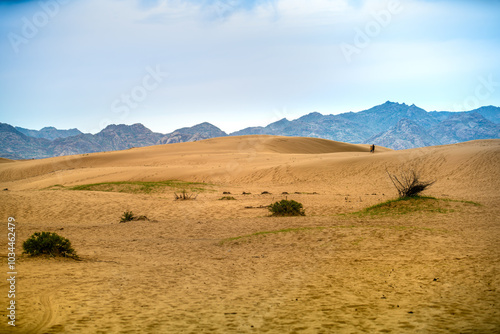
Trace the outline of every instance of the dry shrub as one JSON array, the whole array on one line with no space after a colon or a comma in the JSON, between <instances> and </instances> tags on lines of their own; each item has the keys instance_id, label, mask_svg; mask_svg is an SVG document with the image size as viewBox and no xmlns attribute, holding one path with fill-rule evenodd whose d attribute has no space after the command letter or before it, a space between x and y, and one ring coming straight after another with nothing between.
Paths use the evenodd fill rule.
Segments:
<instances>
[{"instance_id":1,"label":"dry shrub","mask_svg":"<svg viewBox=\"0 0 500 334\"><path fill-rule=\"evenodd\" d=\"M182 192L178 194L176 193L174 193L175 200L192 200L196 199L198 194L196 193L189 193L185 190L182 190Z\"/></svg>"},{"instance_id":2,"label":"dry shrub","mask_svg":"<svg viewBox=\"0 0 500 334\"><path fill-rule=\"evenodd\" d=\"M425 181L421 180L420 171L415 167L404 167L403 165L398 173L390 173L386 168L386 173L387 173L391 181L397 190L400 198L414 197L419 195L423 191L432 185L437 181L433 180Z\"/></svg>"}]
</instances>

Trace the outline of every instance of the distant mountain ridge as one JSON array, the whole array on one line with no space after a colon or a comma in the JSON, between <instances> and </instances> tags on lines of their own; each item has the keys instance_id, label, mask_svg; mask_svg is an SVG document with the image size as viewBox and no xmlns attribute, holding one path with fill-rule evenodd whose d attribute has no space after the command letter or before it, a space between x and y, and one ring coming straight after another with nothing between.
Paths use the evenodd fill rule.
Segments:
<instances>
[{"instance_id":1,"label":"distant mountain ridge","mask_svg":"<svg viewBox=\"0 0 500 334\"><path fill-rule=\"evenodd\" d=\"M20 132L10 125L4 123L0 123L0 157L14 160L47 157L46 148L51 142L50 140L42 138L36 138L28 136Z\"/></svg>"},{"instance_id":2,"label":"distant mountain ridge","mask_svg":"<svg viewBox=\"0 0 500 334\"><path fill-rule=\"evenodd\" d=\"M491 106L465 112L428 112L414 105L401 104L387 101L383 104L364 111L346 113L335 115L324 115L314 112L292 121L283 119L263 127L250 127L230 134L231 136L238 135L263 134L289 136L315 137L351 143L363 143L380 145L394 149L403 149L434 145L441 145L476 139L500 138L500 108ZM450 125L455 130L449 130Z\"/></svg>"},{"instance_id":3,"label":"distant mountain ridge","mask_svg":"<svg viewBox=\"0 0 500 334\"><path fill-rule=\"evenodd\" d=\"M83 134L78 129L58 130L52 127L47 127L40 130L31 130L0 123L0 157L11 159L27 159L128 149L127 148L195 141L217 137L261 134L287 136L316 137L350 143L360 143L380 145L394 149L405 149L425 146L449 144L478 139L487 139L500 138L500 107L488 106L465 112L427 111L416 106L397 103L388 102L360 112L351 112L335 115L323 115L314 111L295 120L282 119L263 127L250 127L228 134L212 124L205 122L194 126L179 129L167 134L153 132L140 123L131 125L110 125L96 134Z\"/></svg>"},{"instance_id":4,"label":"distant mountain ridge","mask_svg":"<svg viewBox=\"0 0 500 334\"><path fill-rule=\"evenodd\" d=\"M163 135L158 133L153 132L141 124L125 125L123 124L117 125L111 124L95 135L89 134L81 134L73 137L61 138L54 140L49 147L49 155L57 156L108 151L121 150L133 147L138 147L155 145Z\"/></svg>"},{"instance_id":5,"label":"distant mountain ridge","mask_svg":"<svg viewBox=\"0 0 500 334\"><path fill-rule=\"evenodd\" d=\"M129 125L122 124L118 125L112 124L96 134L80 133L74 136L60 137L52 140L27 136L16 128L4 123L0 123L0 157L14 160L40 158L98 152L119 150L168 143L187 142L211 138L219 136L227 136L227 134L218 128L208 123L204 123L188 128L183 128L166 135L153 132L140 123Z\"/></svg>"},{"instance_id":6,"label":"distant mountain ridge","mask_svg":"<svg viewBox=\"0 0 500 334\"><path fill-rule=\"evenodd\" d=\"M38 138L43 138L47 139L52 140L59 138L65 138L78 135L83 133L81 131L75 128L67 130L59 130L54 127L45 127L40 130L33 130L27 129L20 127L15 127L15 129L24 134L31 137Z\"/></svg>"},{"instance_id":7,"label":"distant mountain ridge","mask_svg":"<svg viewBox=\"0 0 500 334\"><path fill-rule=\"evenodd\" d=\"M175 131L164 136L159 140L159 144L167 144L185 142L189 142L212 138L219 137L223 137L228 135L223 131L209 123L205 122L191 127L187 127L176 130Z\"/></svg>"}]
</instances>

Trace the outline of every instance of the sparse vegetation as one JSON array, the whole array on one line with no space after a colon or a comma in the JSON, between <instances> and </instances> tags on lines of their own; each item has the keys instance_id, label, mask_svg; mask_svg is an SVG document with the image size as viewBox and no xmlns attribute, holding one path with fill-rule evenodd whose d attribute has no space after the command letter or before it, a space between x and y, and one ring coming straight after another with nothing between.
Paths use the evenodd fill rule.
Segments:
<instances>
[{"instance_id":1,"label":"sparse vegetation","mask_svg":"<svg viewBox=\"0 0 500 334\"><path fill-rule=\"evenodd\" d=\"M223 197L222 197L218 200L235 200L237 199L232 196L225 196Z\"/></svg>"},{"instance_id":2,"label":"sparse vegetation","mask_svg":"<svg viewBox=\"0 0 500 334\"><path fill-rule=\"evenodd\" d=\"M261 237L265 237L278 234L294 233L301 234L311 233L328 230L349 229L364 229L368 228L373 229L409 230L407 229L415 230L419 230L432 232L437 230L425 227L396 225L392 226L391 225L377 226L372 225L368 227L359 225L339 225L335 226L321 226L307 227L287 228L278 230L266 231L261 231L246 235L227 238L220 241L218 245L222 246L230 244L236 245L252 241ZM363 240L363 238L359 238L351 242L355 245L359 244L359 242Z\"/></svg>"},{"instance_id":3,"label":"sparse vegetation","mask_svg":"<svg viewBox=\"0 0 500 334\"><path fill-rule=\"evenodd\" d=\"M386 172L390 179L393 184L397 190L400 198L405 198L418 196L420 193L432 185L436 182L435 180L429 181L422 181L420 176L420 172L416 168L410 167L401 167L398 174L390 173L387 169Z\"/></svg>"},{"instance_id":4,"label":"sparse vegetation","mask_svg":"<svg viewBox=\"0 0 500 334\"><path fill-rule=\"evenodd\" d=\"M120 222L121 223L123 223L131 221L149 221L149 219L148 217L143 215L137 216L134 215L132 211L125 211L122 216Z\"/></svg>"},{"instance_id":5,"label":"sparse vegetation","mask_svg":"<svg viewBox=\"0 0 500 334\"><path fill-rule=\"evenodd\" d=\"M78 257L69 240L55 233L47 232L36 232L28 239L23 243L23 252L31 256L38 256L43 255L68 257L78 259Z\"/></svg>"},{"instance_id":6,"label":"sparse vegetation","mask_svg":"<svg viewBox=\"0 0 500 334\"><path fill-rule=\"evenodd\" d=\"M66 188L62 185L60 184L57 184L50 186L44 189L51 190L60 190Z\"/></svg>"},{"instance_id":7,"label":"sparse vegetation","mask_svg":"<svg viewBox=\"0 0 500 334\"><path fill-rule=\"evenodd\" d=\"M115 192L138 194L143 194L160 193L172 189L179 191L180 190L187 190L190 192L197 192L212 191L211 184L194 182L188 182L172 180L168 180L166 181L149 182L139 181L129 181L107 182L80 185L68 188L69 190L84 191L92 191ZM57 187L52 185L51 189L61 189L65 188L59 185Z\"/></svg>"},{"instance_id":8,"label":"sparse vegetation","mask_svg":"<svg viewBox=\"0 0 500 334\"><path fill-rule=\"evenodd\" d=\"M302 204L293 200L282 200L270 205L269 209L273 216L304 216L305 214Z\"/></svg>"},{"instance_id":9,"label":"sparse vegetation","mask_svg":"<svg viewBox=\"0 0 500 334\"><path fill-rule=\"evenodd\" d=\"M197 198L198 194L196 193L188 193L184 188L181 193L177 194L178 193L174 193L175 200L193 200Z\"/></svg>"},{"instance_id":10,"label":"sparse vegetation","mask_svg":"<svg viewBox=\"0 0 500 334\"><path fill-rule=\"evenodd\" d=\"M262 209L267 208L267 210L270 206L271 205L263 206L265 205L262 205L258 206L245 206L246 209Z\"/></svg>"},{"instance_id":11,"label":"sparse vegetation","mask_svg":"<svg viewBox=\"0 0 500 334\"><path fill-rule=\"evenodd\" d=\"M125 211L122 216L120 222L121 223L123 223L131 221L135 218L132 211Z\"/></svg>"},{"instance_id":12,"label":"sparse vegetation","mask_svg":"<svg viewBox=\"0 0 500 334\"><path fill-rule=\"evenodd\" d=\"M452 206L452 203L461 203L476 206L482 206L475 202L446 199L442 199L426 196L412 196L414 197L399 198L391 200L369 207L358 212L353 213L353 215L364 216L395 215L402 215L416 212L439 213L449 213L460 209L460 206L456 204Z\"/></svg>"},{"instance_id":13,"label":"sparse vegetation","mask_svg":"<svg viewBox=\"0 0 500 334\"><path fill-rule=\"evenodd\" d=\"M247 235L228 238L223 240L219 242L219 246L230 242L237 241L241 239L247 239L258 236L261 236L277 234L295 232L308 231L323 230L329 228L333 228L331 227L324 227L318 226L320 227L308 227L288 228L279 230L269 231L263 231L257 232ZM341 228L344 226L341 226L337 228Z\"/></svg>"}]
</instances>

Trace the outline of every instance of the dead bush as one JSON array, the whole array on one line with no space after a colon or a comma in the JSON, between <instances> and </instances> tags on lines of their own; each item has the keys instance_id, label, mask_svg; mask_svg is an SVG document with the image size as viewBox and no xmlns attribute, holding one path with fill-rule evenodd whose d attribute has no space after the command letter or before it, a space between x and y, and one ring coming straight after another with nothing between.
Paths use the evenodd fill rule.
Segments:
<instances>
[{"instance_id":1,"label":"dead bush","mask_svg":"<svg viewBox=\"0 0 500 334\"><path fill-rule=\"evenodd\" d=\"M390 173L386 168L386 173L397 190L400 198L414 197L419 195L423 191L432 185L437 181L433 180L425 181L421 180L420 171L415 167L408 167L402 166L398 173Z\"/></svg>"},{"instance_id":2,"label":"dead bush","mask_svg":"<svg viewBox=\"0 0 500 334\"><path fill-rule=\"evenodd\" d=\"M182 190L182 192L178 194L176 193L174 193L175 200L192 200L196 199L198 194L196 193L189 193L185 190Z\"/></svg>"}]
</instances>

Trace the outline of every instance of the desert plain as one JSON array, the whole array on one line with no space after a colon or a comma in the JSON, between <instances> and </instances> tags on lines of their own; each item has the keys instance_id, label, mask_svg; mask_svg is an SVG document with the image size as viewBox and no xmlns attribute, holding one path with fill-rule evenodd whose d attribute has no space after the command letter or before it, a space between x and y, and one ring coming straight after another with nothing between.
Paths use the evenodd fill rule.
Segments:
<instances>
[{"instance_id":1,"label":"desert plain","mask_svg":"<svg viewBox=\"0 0 500 334\"><path fill-rule=\"evenodd\" d=\"M7 278L7 222L10 216L16 219L16 327L7 325L8 284L5 278L0 283L0 333L500 333L500 140L486 140L398 151L378 147L372 155L368 145L346 144L322 139L266 136L241 136L106 152L24 161L0 160L1 275ZM413 202L396 202L371 210L365 209L398 197L386 171L395 173L402 168L418 168L422 178L437 181L423 195L434 197ZM52 231L70 240L80 259L33 257L22 254L22 243L35 232ZM305 217L271 217L267 205L283 199L296 200L304 205ZM149 219L119 223L124 211L145 216ZM182 190L197 197L190 200L174 200Z\"/></svg>"}]
</instances>

